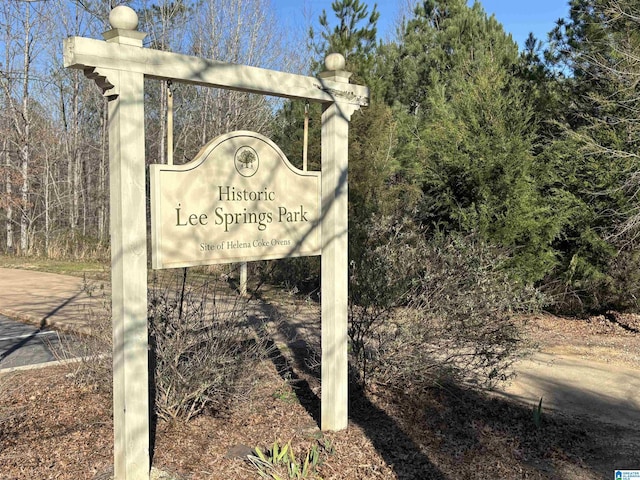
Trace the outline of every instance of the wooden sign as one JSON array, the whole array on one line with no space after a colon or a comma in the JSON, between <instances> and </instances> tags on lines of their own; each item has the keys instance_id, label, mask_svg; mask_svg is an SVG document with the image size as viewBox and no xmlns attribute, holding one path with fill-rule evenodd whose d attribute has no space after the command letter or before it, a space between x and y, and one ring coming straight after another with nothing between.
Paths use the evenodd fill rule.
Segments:
<instances>
[{"instance_id":1,"label":"wooden sign","mask_svg":"<svg viewBox=\"0 0 640 480\"><path fill-rule=\"evenodd\" d=\"M348 257L347 184L349 119L355 111L369 103L368 87L351 84L343 56L334 52L325 59L326 70L315 78L201 58L142 47L145 33L137 31L138 18L134 10L121 4L111 11L109 19L112 29L104 33L104 41L74 36L64 40L64 67L79 69L95 82L108 100L113 350L114 480L150 480L149 353L147 315L147 246L145 180L145 137L144 92L145 78L318 102L324 106L321 121L321 180L318 172L302 172L292 167L280 150L266 138L252 132L238 132L215 139L187 166L151 165L151 171L153 266L159 268L293 256L322 254L321 265L322 373L321 430L342 430L348 427Z\"/></svg>"},{"instance_id":2,"label":"wooden sign","mask_svg":"<svg viewBox=\"0 0 640 480\"><path fill-rule=\"evenodd\" d=\"M151 198L152 266L156 269L316 255L321 254L320 215L321 181L320 172L301 171L293 166L279 148L267 138L255 132L237 131L218 137L206 145L191 162L184 165L156 165L150 165Z\"/></svg>"}]
</instances>

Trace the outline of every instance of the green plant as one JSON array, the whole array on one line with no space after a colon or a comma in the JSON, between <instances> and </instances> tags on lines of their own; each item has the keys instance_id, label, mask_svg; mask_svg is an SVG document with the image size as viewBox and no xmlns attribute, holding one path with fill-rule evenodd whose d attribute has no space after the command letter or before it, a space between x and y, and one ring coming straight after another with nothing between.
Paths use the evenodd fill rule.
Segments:
<instances>
[{"instance_id":1,"label":"green plant","mask_svg":"<svg viewBox=\"0 0 640 480\"><path fill-rule=\"evenodd\" d=\"M533 420L535 427L539 429L541 427L542 417L542 406L543 398L541 397L539 401L538 405L533 407Z\"/></svg>"},{"instance_id":2,"label":"green plant","mask_svg":"<svg viewBox=\"0 0 640 480\"><path fill-rule=\"evenodd\" d=\"M332 439L323 436L322 441L323 439L322 446L325 452L329 455L331 455L335 453L335 447Z\"/></svg>"},{"instance_id":3,"label":"green plant","mask_svg":"<svg viewBox=\"0 0 640 480\"><path fill-rule=\"evenodd\" d=\"M273 398L277 399L286 403L298 403L299 401L297 396L292 387L291 380L291 375L287 372L285 376L284 380L281 386L272 394Z\"/></svg>"},{"instance_id":4,"label":"green plant","mask_svg":"<svg viewBox=\"0 0 640 480\"><path fill-rule=\"evenodd\" d=\"M317 468L321 465L320 448L317 443L312 444L303 457L297 457L291 445L291 441L281 446L276 440L270 449L264 452L257 446L255 450L255 455L248 456L249 461L257 470L261 478L276 480L283 480L286 478L294 480L307 479L320 479L317 473ZM331 453L334 451L331 442L325 441L325 446L331 447L329 451L326 447L324 452Z\"/></svg>"}]
</instances>

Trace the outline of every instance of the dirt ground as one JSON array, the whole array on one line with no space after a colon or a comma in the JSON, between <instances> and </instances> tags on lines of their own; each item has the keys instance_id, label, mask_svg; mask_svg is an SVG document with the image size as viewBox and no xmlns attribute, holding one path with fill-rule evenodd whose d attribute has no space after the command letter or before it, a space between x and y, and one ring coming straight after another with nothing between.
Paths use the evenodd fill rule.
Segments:
<instances>
[{"instance_id":1,"label":"dirt ground","mask_svg":"<svg viewBox=\"0 0 640 480\"><path fill-rule=\"evenodd\" d=\"M300 464L311 449L319 453L318 465L306 478L341 479L517 479L590 479L613 478L614 469L640 469L640 438L635 420L622 419L622 412L638 407L630 391L627 405L603 395L600 400L607 414L577 412L549 399L543 391L543 412L538 426L531 409L541 392L510 391L519 380L499 392L483 392L452 385L442 385L419 392L390 390L380 387L367 394L353 387L350 392L350 422L347 431L323 434L318 428L320 384L312 353L299 338L305 321L289 318L289 332L298 332L257 368L252 388L232 402L222 416L201 416L186 424L159 422L153 428L153 466L176 479L259 479L258 468L245 459L250 450L291 443ZM76 365L1 374L0 378L0 480L27 479L107 479L111 478L113 441L110 392L78 380ZM638 317L611 315L582 320L540 316L530 319L526 327L529 337L539 344L538 354L548 359L581 360L607 366L599 371L603 378L623 369L636 382L635 370L640 366L639 326ZM584 391L583 376L563 388L580 393ZM522 378L531 371L530 364L519 363Z\"/></svg>"},{"instance_id":2,"label":"dirt ground","mask_svg":"<svg viewBox=\"0 0 640 480\"><path fill-rule=\"evenodd\" d=\"M640 398L637 394L640 390L640 350L637 343L638 317L634 315L621 315L612 312L606 315L596 316L581 320L540 316L528 325L529 336L533 339L540 338L542 342L539 350L516 364L518 375L511 383L502 387L504 394L533 405L542 397L544 406L574 416L591 416L605 422L640 429Z\"/></svg>"}]
</instances>

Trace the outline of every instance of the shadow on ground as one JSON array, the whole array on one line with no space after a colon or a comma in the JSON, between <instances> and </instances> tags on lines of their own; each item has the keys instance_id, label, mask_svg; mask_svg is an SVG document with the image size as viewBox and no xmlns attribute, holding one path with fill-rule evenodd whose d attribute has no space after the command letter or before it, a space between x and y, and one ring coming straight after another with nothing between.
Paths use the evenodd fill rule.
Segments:
<instances>
[{"instance_id":1,"label":"shadow on ground","mask_svg":"<svg viewBox=\"0 0 640 480\"><path fill-rule=\"evenodd\" d=\"M420 478L442 480L446 478L413 441L386 412L372 403L362 390L354 386L356 382L350 381L349 401L350 421L361 427L376 449L396 474L398 479L405 480ZM280 336L288 339L286 353L279 348L274 340L270 338L270 358L281 377L292 385L300 403L320 427L320 399L314 390L319 391L320 381L320 364L313 360L321 355L312 347L300 339L300 335L295 326L288 324L281 314L274 306L262 302L263 314L268 318L279 319L276 323ZM420 472L420 476L416 478L416 472Z\"/></svg>"},{"instance_id":2,"label":"shadow on ground","mask_svg":"<svg viewBox=\"0 0 640 480\"><path fill-rule=\"evenodd\" d=\"M499 478L582 479L610 478L616 469L637 469L640 465L640 434L629 425L604 423L589 417L574 417L557 412L547 412L543 406L541 422L536 425L532 408L514 400L499 398L489 393L454 384L432 386L419 390L393 390L382 387L375 394L361 390L352 379L350 387L349 421L360 427L399 479ZM316 392L320 390L319 352L303 341L299 328L274 306L262 303L263 315L276 320L279 342L286 338L286 347L279 348L273 338L271 359L281 376L292 384L299 401L314 419L320 425L320 401ZM581 390L570 385L558 383L553 386L559 396L584 395ZM600 404L607 401L603 395L592 400ZM609 409L623 409L624 405L608 404Z\"/></svg>"}]
</instances>

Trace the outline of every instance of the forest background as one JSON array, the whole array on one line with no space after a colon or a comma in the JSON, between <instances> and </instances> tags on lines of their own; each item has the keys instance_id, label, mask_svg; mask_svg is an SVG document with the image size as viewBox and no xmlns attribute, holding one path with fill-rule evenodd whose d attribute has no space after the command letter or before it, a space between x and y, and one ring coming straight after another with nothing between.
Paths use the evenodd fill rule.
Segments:
<instances>
[{"instance_id":1,"label":"forest background","mask_svg":"<svg viewBox=\"0 0 640 480\"><path fill-rule=\"evenodd\" d=\"M480 1L470 6L463 0L404 1L395 37L380 40L377 30L379 11L357 0L336 0L311 31L284 35L269 0L45 0L37 2L6 0L0 6L0 241L6 254L75 258L108 258L108 159L106 101L81 72L62 68L62 39L74 35L99 38L108 28L108 15L114 4L126 4L138 11L146 46L225 61L312 75L324 69L322 60L330 51L344 54L353 82L371 87L371 105L353 116L350 134L350 260L352 268L352 294L358 304L395 302L424 271L425 257L416 257L416 249L455 253L469 269L475 261L498 269L519 289L535 289L545 307L566 314L609 310L637 310L640 279L638 187L640 183L639 145L640 5L633 0L570 0L567 14L544 39L529 38L521 50L495 17L487 15ZM145 91L147 163L165 162L167 97L170 91L175 101L175 162L186 163L209 139L236 129L254 130L273 138L295 165L301 165L305 104L235 92L150 81ZM270 278L312 291L319 281L317 258L288 260L269 270ZM320 106L310 106L309 161L312 169L319 169Z\"/></svg>"}]
</instances>

